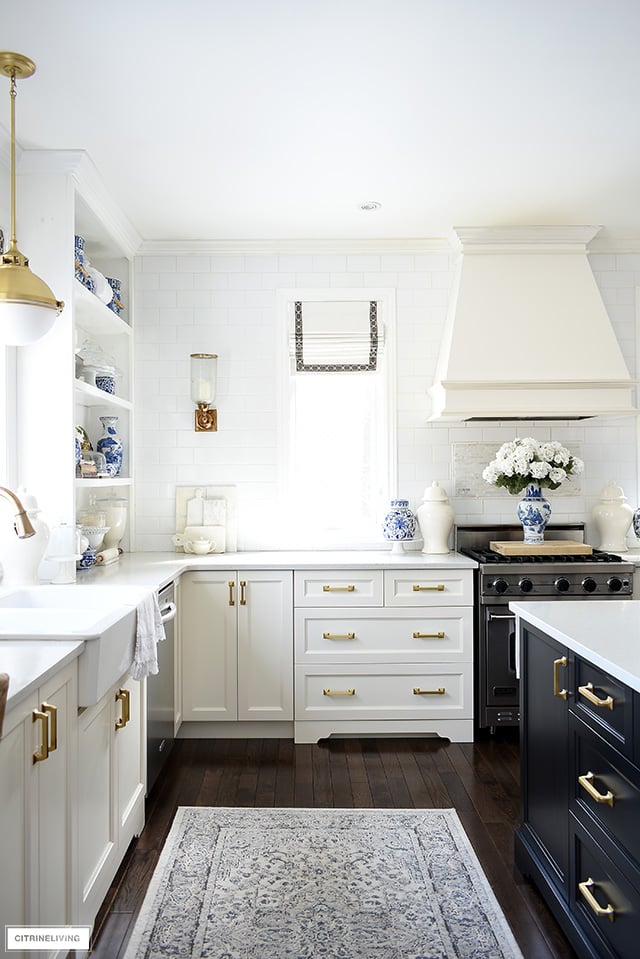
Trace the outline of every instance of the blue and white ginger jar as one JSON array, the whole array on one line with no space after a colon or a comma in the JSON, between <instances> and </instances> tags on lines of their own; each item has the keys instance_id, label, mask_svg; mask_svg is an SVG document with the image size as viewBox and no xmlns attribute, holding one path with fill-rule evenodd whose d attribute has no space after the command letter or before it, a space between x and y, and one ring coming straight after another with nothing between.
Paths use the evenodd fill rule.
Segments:
<instances>
[{"instance_id":1,"label":"blue and white ginger jar","mask_svg":"<svg viewBox=\"0 0 640 959\"><path fill-rule=\"evenodd\" d=\"M383 535L385 539L394 542L399 542L411 540L415 538L417 527L417 521L415 516L408 506L408 500L399 499L391 500L390 508L384 517L383 526Z\"/></svg>"},{"instance_id":2,"label":"blue and white ginger jar","mask_svg":"<svg viewBox=\"0 0 640 959\"><path fill-rule=\"evenodd\" d=\"M523 498L518 502L517 512L518 518L523 527L524 542L528 544L540 544L544 542L544 531L551 515L551 507L548 501L543 497L541 486L537 483L531 483L525 488Z\"/></svg>"},{"instance_id":3,"label":"blue and white ginger jar","mask_svg":"<svg viewBox=\"0 0 640 959\"><path fill-rule=\"evenodd\" d=\"M123 444L117 433L118 416L100 416L99 418L104 430L103 434L97 442L96 447L97 451L104 454L106 462L106 469L108 477L113 477L118 476L122 468L123 454Z\"/></svg>"}]
</instances>

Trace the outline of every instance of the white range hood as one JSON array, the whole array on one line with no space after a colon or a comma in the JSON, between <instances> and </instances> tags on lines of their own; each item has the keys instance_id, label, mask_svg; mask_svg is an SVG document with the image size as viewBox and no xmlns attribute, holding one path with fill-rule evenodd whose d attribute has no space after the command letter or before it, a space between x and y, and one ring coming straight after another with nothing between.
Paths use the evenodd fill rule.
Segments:
<instances>
[{"instance_id":1,"label":"white range hood","mask_svg":"<svg viewBox=\"0 0 640 959\"><path fill-rule=\"evenodd\" d=\"M636 383L630 377L587 258L587 245L600 229L596 227L472 227L453 230L460 255L434 383L429 392L432 402L431 420L579 419L599 415L634 414L633 391Z\"/></svg>"}]
</instances>

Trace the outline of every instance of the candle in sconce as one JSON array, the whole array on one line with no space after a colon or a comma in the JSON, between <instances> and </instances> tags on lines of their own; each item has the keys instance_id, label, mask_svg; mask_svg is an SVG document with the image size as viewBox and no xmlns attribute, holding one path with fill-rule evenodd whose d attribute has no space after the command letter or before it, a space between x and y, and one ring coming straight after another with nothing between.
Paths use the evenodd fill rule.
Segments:
<instances>
[{"instance_id":1,"label":"candle in sconce","mask_svg":"<svg viewBox=\"0 0 640 959\"><path fill-rule=\"evenodd\" d=\"M210 404L212 401L212 391L211 384L205 379L200 378L193 381L192 386L192 398L194 402Z\"/></svg>"}]
</instances>

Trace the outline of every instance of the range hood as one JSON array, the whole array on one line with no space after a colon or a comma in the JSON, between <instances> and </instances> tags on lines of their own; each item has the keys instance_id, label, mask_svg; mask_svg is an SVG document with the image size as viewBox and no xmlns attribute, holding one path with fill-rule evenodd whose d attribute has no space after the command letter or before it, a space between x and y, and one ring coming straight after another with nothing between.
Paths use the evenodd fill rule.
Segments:
<instances>
[{"instance_id":1,"label":"range hood","mask_svg":"<svg viewBox=\"0 0 640 959\"><path fill-rule=\"evenodd\" d=\"M636 414L633 401L634 387L587 258L587 247L600 227L456 227L453 240L460 252L434 383L429 392L432 402L431 420L581 419L599 415Z\"/></svg>"}]
</instances>

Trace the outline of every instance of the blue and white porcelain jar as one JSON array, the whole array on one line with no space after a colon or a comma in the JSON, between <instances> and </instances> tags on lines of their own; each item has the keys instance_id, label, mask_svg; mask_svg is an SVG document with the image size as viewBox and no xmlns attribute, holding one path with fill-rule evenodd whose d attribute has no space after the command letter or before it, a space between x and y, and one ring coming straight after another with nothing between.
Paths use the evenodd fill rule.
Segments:
<instances>
[{"instance_id":1,"label":"blue and white porcelain jar","mask_svg":"<svg viewBox=\"0 0 640 959\"><path fill-rule=\"evenodd\" d=\"M85 242L84 238L75 234L74 241L75 277L82 283L84 283L84 270L82 269L84 266L84 250Z\"/></svg>"},{"instance_id":2,"label":"blue and white porcelain jar","mask_svg":"<svg viewBox=\"0 0 640 959\"><path fill-rule=\"evenodd\" d=\"M107 281L113 292L113 296L110 302L107 304L112 311L117 315L121 315L123 307L121 295L121 280L116 278L106 277Z\"/></svg>"},{"instance_id":3,"label":"blue and white porcelain jar","mask_svg":"<svg viewBox=\"0 0 640 959\"><path fill-rule=\"evenodd\" d=\"M531 483L525 488L523 498L518 502L517 512L518 518L523 527L524 542L528 544L540 544L544 542L544 531L551 515L551 507L548 501L543 497L541 486L537 483Z\"/></svg>"},{"instance_id":4,"label":"blue and white porcelain jar","mask_svg":"<svg viewBox=\"0 0 640 959\"><path fill-rule=\"evenodd\" d=\"M101 423L104 431L102 436L97 442L96 447L97 451L103 453L105 457L107 474L110 477L118 476L122 468L123 452L123 444L117 433L118 416L105 415L99 417Z\"/></svg>"},{"instance_id":5,"label":"blue and white porcelain jar","mask_svg":"<svg viewBox=\"0 0 640 959\"><path fill-rule=\"evenodd\" d=\"M390 508L383 519L383 535L385 539L394 543L394 552L402 552L402 542L410 541L415 538L417 527L417 521L415 516L408 506L408 500L396 499L391 501Z\"/></svg>"}]
</instances>

